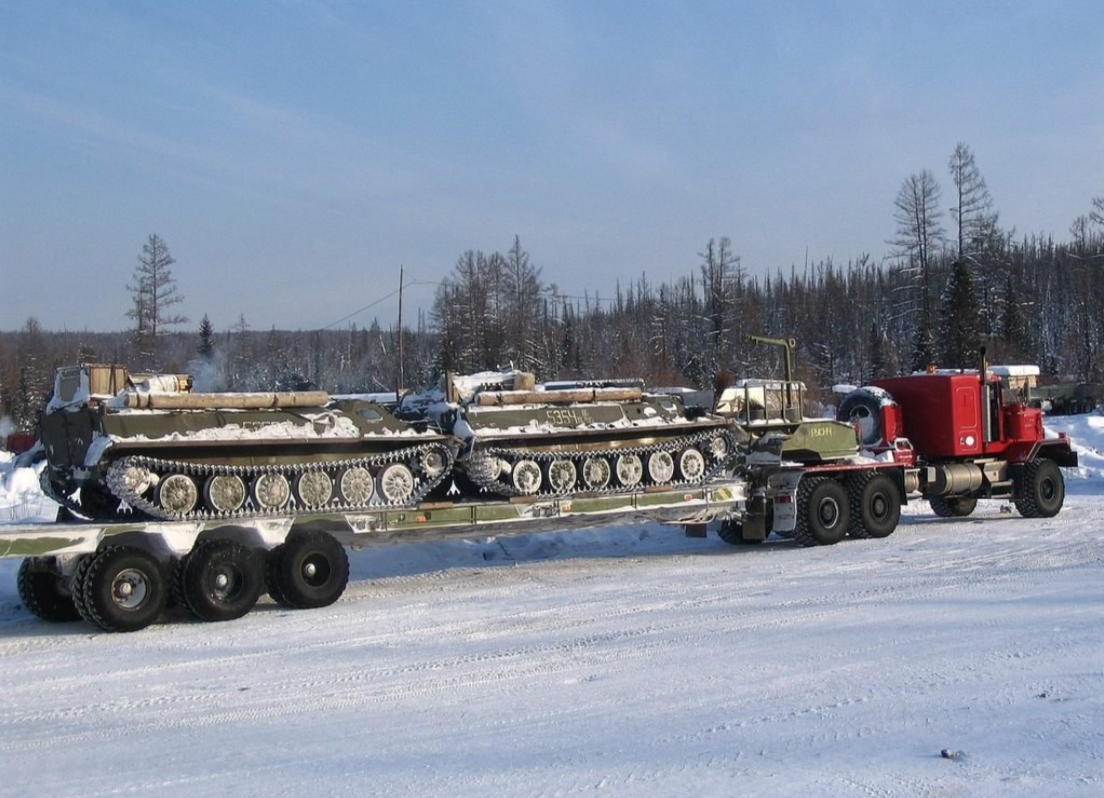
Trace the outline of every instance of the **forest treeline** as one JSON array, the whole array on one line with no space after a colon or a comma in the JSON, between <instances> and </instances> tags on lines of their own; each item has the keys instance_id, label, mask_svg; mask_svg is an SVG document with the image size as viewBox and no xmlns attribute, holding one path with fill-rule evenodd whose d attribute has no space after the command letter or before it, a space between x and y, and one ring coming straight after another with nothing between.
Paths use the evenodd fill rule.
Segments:
<instances>
[{"instance_id":1,"label":"forest treeline","mask_svg":"<svg viewBox=\"0 0 1104 798\"><path fill-rule=\"evenodd\" d=\"M748 343L751 334L797 339L797 375L815 390L906 372L934 363L947 368L976 368L980 346L986 346L991 363L1037 363L1047 378L1104 382L1104 196L1094 198L1065 241L1003 229L968 146L959 145L949 164L954 186L949 213L944 216L938 183L927 169L903 182L895 204L897 231L889 257L879 263L865 255L844 263L828 259L764 275L750 273L727 236L704 242L695 266L671 282L650 282L644 274L627 280L611 296L566 294L545 276L516 236L507 252L465 251L439 283L432 309L398 328L377 323L324 330L252 330L243 316L229 330L215 330L205 316L196 326L176 312L186 306L168 267L173 261L163 240L150 235L121 313L135 321L132 329L114 333L48 332L33 317L17 332L0 333L0 412L20 428L31 428L51 385L54 366L79 362L120 362L139 370L194 373L202 390L288 390L311 385L337 394L395 390L401 374L405 388L426 385L442 370L468 372L513 367L536 372L539 378L643 377L649 385L709 387L736 377L781 375L777 350Z\"/></svg>"}]
</instances>

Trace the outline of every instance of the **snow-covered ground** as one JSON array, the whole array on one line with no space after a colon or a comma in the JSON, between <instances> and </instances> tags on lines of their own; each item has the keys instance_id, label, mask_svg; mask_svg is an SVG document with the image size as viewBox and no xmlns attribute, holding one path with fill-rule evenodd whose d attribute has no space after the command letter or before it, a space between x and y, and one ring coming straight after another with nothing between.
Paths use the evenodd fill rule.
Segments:
<instances>
[{"instance_id":1,"label":"snow-covered ground","mask_svg":"<svg viewBox=\"0 0 1104 798\"><path fill-rule=\"evenodd\" d=\"M1093 796L1104 794L1104 415L1049 420L1052 430L1067 429L1081 448L1082 469L1068 474L1067 506L1056 519L1027 521L991 502L963 522L938 520L921 504L909 506L894 537L803 551L784 540L738 549L655 525L398 546L354 554L352 580L341 602L324 610L288 612L265 600L245 619L226 624L200 624L180 616L133 635L96 634L84 624L48 625L20 608L14 585L15 561L0 561L0 796L213 795L424 795ZM1 463L0 522L52 513L30 474Z\"/></svg>"}]
</instances>

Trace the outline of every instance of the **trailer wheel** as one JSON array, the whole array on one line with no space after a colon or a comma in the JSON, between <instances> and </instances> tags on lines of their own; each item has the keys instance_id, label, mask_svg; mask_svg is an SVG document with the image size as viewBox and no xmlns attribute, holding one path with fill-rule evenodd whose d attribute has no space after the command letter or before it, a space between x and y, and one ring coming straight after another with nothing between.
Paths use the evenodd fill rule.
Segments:
<instances>
[{"instance_id":1,"label":"trailer wheel","mask_svg":"<svg viewBox=\"0 0 1104 798\"><path fill-rule=\"evenodd\" d=\"M889 476L873 471L862 471L849 478L847 487L850 501L850 517L849 536L857 538L886 538L894 532L899 522L901 506L900 494L895 483Z\"/></svg>"},{"instance_id":2,"label":"trailer wheel","mask_svg":"<svg viewBox=\"0 0 1104 798\"><path fill-rule=\"evenodd\" d=\"M88 617L88 611L84 604L83 591L83 587L84 577L90 565L95 558L95 554L87 554L81 556L78 560L77 565L72 574L69 581L69 589L74 601L74 605L80 618L84 619Z\"/></svg>"},{"instance_id":3,"label":"trailer wheel","mask_svg":"<svg viewBox=\"0 0 1104 798\"><path fill-rule=\"evenodd\" d=\"M1061 472L1055 461L1045 458L1037 458L1026 465L1023 472L1018 498L1015 503L1018 510L1023 517L1032 518L1048 518L1057 515L1064 503L1064 480Z\"/></svg>"},{"instance_id":4,"label":"trailer wheel","mask_svg":"<svg viewBox=\"0 0 1104 798\"><path fill-rule=\"evenodd\" d=\"M966 517L972 514L977 504L977 498L970 496L953 496L949 497L937 496L930 496L928 501L934 513L939 517L943 518Z\"/></svg>"},{"instance_id":5,"label":"trailer wheel","mask_svg":"<svg viewBox=\"0 0 1104 798\"><path fill-rule=\"evenodd\" d=\"M106 547L87 561L87 566L79 570L74 587L80 591L80 600L75 603L85 620L109 632L130 632L146 628L160 616L166 605L168 591L165 577L159 562L147 553L132 547Z\"/></svg>"},{"instance_id":6,"label":"trailer wheel","mask_svg":"<svg viewBox=\"0 0 1104 798\"><path fill-rule=\"evenodd\" d=\"M278 578L278 570L285 544L279 544L267 552L264 562L264 571L265 589L274 602L282 606L289 607L292 606L281 591L281 584Z\"/></svg>"},{"instance_id":7,"label":"trailer wheel","mask_svg":"<svg viewBox=\"0 0 1104 798\"><path fill-rule=\"evenodd\" d=\"M237 619L248 613L256 603L263 589L263 577L259 559L253 551L242 545L229 540L213 539L199 542L180 562L175 577L181 603L196 617L205 621L224 621Z\"/></svg>"},{"instance_id":8,"label":"trailer wheel","mask_svg":"<svg viewBox=\"0 0 1104 798\"><path fill-rule=\"evenodd\" d=\"M308 531L290 537L270 552L266 572L269 593L275 601L290 608L303 609L324 607L333 603L341 596L348 582L349 564L344 548L330 535L320 531Z\"/></svg>"},{"instance_id":9,"label":"trailer wheel","mask_svg":"<svg viewBox=\"0 0 1104 798\"><path fill-rule=\"evenodd\" d=\"M27 610L40 619L51 622L69 622L79 620L80 616L71 595L66 588L64 580L55 570L56 558L48 558L51 562L35 562L35 558L25 558L21 564L17 576L17 588L19 597Z\"/></svg>"},{"instance_id":10,"label":"trailer wheel","mask_svg":"<svg viewBox=\"0 0 1104 798\"><path fill-rule=\"evenodd\" d=\"M800 546L832 545L841 541L846 535L850 522L850 508L847 492L841 484L833 479L824 477L803 478L799 484L797 494L797 521L793 536Z\"/></svg>"}]
</instances>

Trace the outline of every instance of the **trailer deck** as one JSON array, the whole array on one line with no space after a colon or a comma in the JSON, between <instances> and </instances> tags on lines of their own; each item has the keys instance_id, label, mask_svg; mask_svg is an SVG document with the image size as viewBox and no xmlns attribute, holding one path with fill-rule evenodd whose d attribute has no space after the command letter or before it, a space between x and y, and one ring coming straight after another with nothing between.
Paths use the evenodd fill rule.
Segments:
<instances>
[{"instance_id":1,"label":"trailer deck","mask_svg":"<svg viewBox=\"0 0 1104 798\"><path fill-rule=\"evenodd\" d=\"M199 538L230 534L250 537L274 546L297 530L321 530L345 545L356 548L452 537L488 536L591 527L621 521L650 521L696 528L716 519L725 519L739 510L745 499L745 483L740 480L720 480L704 485L671 489L650 489L624 494L575 494L569 497L538 497L501 500L424 503L414 508L309 515L294 517L258 517L211 521L165 522L160 521L41 523L0 526L0 558L79 555L94 552L108 539L121 543L138 535L158 542L160 548L179 554L188 552Z\"/></svg>"}]
</instances>

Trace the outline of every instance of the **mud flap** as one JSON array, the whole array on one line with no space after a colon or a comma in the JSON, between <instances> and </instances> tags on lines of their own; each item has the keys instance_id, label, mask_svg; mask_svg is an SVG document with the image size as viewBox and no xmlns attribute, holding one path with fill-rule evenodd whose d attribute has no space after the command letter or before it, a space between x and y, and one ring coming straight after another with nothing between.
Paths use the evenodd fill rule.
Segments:
<instances>
[{"instance_id":1,"label":"mud flap","mask_svg":"<svg viewBox=\"0 0 1104 798\"><path fill-rule=\"evenodd\" d=\"M685 536L689 538L707 538L707 524L699 523L695 524L685 524L684 526Z\"/></svg>"},{"instance_id":2,"label":"mud flap","mask_svg":"<svg viewBox=\"0 0 1104 798\"><path fill-rule=\"evenodd\" d=\"M742 531L742 536L745 541L762 541L766 539L770 531L767 526L767 506L765 500L760 501L759 497L755 497L749 504L749 511L743 522Z\"/></svg>"}]
</instances>

